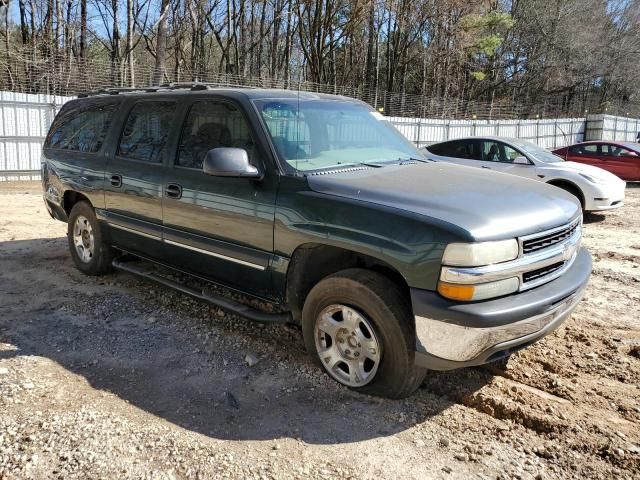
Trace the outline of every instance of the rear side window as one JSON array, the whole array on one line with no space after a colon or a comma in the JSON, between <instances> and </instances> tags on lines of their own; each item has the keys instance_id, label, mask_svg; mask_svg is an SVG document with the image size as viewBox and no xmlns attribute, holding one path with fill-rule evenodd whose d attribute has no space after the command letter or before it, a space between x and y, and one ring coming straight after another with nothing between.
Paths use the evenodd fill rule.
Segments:
<instances>
[{"instance_id":1,"label":"rear side window","mask_svg":"<svg viewBox=\"0 0 640 480\"><path fill-rule=\"evenodd\" d=\"M97 104L75 107L64 108L56 118L45 142L45 147L73 151L94 153L100 150L106 136L115 111L119 105L115 103L109 104Z\"/></svg>"},{"instance_id":2,"label":"rear side window","mask_svg":"<svg viewBox=\"0 0 640 480\"><path fill-rule=\"evenodd\" d=\"M437 155L455 157L456 153L454 146L454 142L445 142L442 143L431 145L427 147L427 150Z\"/></svg>"},{"instance_id":3,"label":"rear side window","mask_svg":"<svg viewBox=\"0 0 640 480\"><path fill-rule=\"evenodd\" d=\"M158 163L162 161L162 155L166 145L173 120L176 107L176 103L171 101L150 101L137 103L130 112L125 124L118 148L117 155L129 159L153 163Z\"/></svg>"},{"instance_id":4,"label":"rear side window","mask_svg":"<svg viewBox=\"0 0 640 480\"><path fill-rule=\"evenodd\" d=\"M449 157L464 159L471 159L482 160L481 142L477 140L455 140L453 141L445 142L427 147L428 150L438 155Z\"/></svg>"},{"instance_id":5,"label":"rear side window","mask_svg":"<svg viewBox=\"0 0 640 480\"><path fill-rule=\"evenodd\" d=\"M588 154L593 155L598 153L598 144L590 144L588 145L577 145L570 147L569 152L573 154L579 154L577 155Z\"/></svg>"}]
</instances>

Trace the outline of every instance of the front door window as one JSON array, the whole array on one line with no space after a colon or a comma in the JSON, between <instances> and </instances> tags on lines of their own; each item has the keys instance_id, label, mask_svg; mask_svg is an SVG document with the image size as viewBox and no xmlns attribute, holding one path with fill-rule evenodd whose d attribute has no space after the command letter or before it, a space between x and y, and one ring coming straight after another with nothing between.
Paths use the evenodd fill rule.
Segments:
<instances>
[{"instance_id":1,"label":"front door window","mask_svg":"<svg viewBox=\"0 0 640 480\"><path fill-rule=\"evenodd\" d=\"M249 126L240 110L233 105L221 102L209 101L202 101L194 104L191 108L183 128L175 164L181 167L202 169L204 158L208 151L215 148L228 147L241 148L247 151L250 163L255 165L256 149L255 144L250 134Z\"/></svg>"},{"instance_id":2,"label":"front door window","mask_svg":"<svg viewBox=\"0 0 640 480\"><path fill-rule=\"evenodd\" d=\"M516 157L523 156L520 152L502 142L490 140L486 140L482 142L482 158L484 161L508 163L512 163Z\"/></svg>"}]
</instances>

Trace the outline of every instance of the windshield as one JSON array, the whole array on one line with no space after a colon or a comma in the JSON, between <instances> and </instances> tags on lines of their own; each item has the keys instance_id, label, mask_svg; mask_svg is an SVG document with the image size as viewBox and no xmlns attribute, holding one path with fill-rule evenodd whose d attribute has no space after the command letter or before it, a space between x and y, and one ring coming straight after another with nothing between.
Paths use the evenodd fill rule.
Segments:
<instances>
[{"instance_id":1,"label":"windshield","mask_svg":"<svg viewBox=\"0 0 640 480\"><path fill-rule=\"evenodd\" d=\"M360 104L334 100L284 99L254 101L259 111L274 145L281 158L285 159L290 166L299 171L307 171L333 168L363 163L372 164L416 158L420 159L424 158L415 147L380 114Z\"/></svg>"},{"instance_id":2,"label":"windshield","mask_svg":"<svg viewBox=\"0 0 640 480\"><path fill-rule=\"evenodd\" d=\"M638 153L640 153L640 143L636 143L624 142L626 143L622 143L622 145L629 149L634 151Z\"/></svg>"},{"instance_id":3,"label":"windshield","mask_svg":"<svg viewBox=\"0 0 640 480\"><path fill-rule=\"evenodd\" d=\"M509 141L516 147L522 151L536 158L535 159L545 163L550 163L563 162L564 159L537 145L533 143L524 140L518 139L514 139Z\"/></svg>"}]
</instances>

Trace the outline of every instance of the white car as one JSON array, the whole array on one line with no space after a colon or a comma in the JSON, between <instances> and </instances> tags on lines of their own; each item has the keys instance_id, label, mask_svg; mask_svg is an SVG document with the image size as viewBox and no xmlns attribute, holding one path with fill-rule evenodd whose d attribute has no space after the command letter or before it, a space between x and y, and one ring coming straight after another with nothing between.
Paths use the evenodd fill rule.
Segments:
<instances>
[{"instance_id":1,"label":"white car","mask_svg":"<svg viewBox=\"0 0 640 480\"><path fill-rule=\"evenodd\" d=\"M428 158L435 160L483 168L516 175L552 184L569 192L578 198L584 211L601 211L622 207L624 200L626 183L615 175L598 167L567 161L535 144L521 139L493 137L468 137L429 145L424 149Z\"/></svg>"}]
</instances>

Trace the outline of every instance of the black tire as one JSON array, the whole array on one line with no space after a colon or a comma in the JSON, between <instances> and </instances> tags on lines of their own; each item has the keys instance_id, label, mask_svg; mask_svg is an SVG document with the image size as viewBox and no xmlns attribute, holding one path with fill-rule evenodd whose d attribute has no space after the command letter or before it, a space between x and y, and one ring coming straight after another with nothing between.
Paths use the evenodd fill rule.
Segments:
<instances>
[{"instance_id":1,"label":"black tire","mask_svg":"<svg viewBox=\"0 0 640 480\"><path fill-rule=\"evenodd\" d=\"M80 201L74 205L70 213L68 221L68 229L67 233L70 252L76 267L82 272L87 275L96 276L105 274L112 271L112 262L114 255L113 250L109 244L104 242L104 237L92 206L87 201ZM90 226L93 237L93 247L92 252L87 261L83 260L76 246L74 239L74 231L76 223L79 217L86 219L86 223Z\"/></svg>"},{"instance_id":2,"label":"black tire","mask_svg":"<svg viewBox=\"0 0 640 480\"><path fill-rule=\"evenodd\" d=\"M395 283L383 275L369 270L355 268L342 271L325 278L313 287L306 299L302 315L302 328L305 345L315 362L319 365L333 378L356 391L372 395L396 399L404 398L412 394L421 384L427 371L414 365L415 337L412 313L409 300ZM341 382L330 374L321 361L316 344L315 327L321 312L332 305L344 305L365 316L372 325L377 340L381 345L381 357L375 373L369 383L355 387Z\"/></svg>"}]
</instances>

